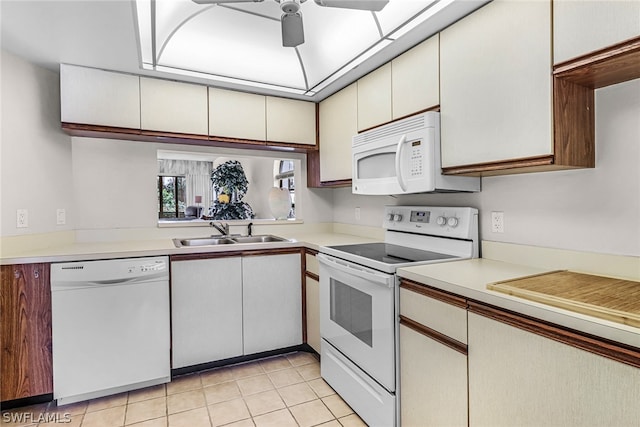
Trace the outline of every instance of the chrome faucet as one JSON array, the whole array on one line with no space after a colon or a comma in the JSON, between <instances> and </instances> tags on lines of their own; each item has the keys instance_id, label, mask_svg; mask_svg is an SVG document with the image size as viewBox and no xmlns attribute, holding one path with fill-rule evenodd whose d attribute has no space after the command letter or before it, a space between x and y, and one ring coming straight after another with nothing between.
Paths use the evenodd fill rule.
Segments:
<instances>
[{"instance_id":1,"label":"chrome faucet","mask_svg":"<svg viewBox=\"0 0 640 427\"><path fill-rule=\"evenodd\" d=\"M228 223L222 223L216 224L212 221L211 223L210 221L210 226L214 227L215 229L221 233L221 234L226 236L229 235L229 227Z\"/></svg>"},{"instance_id":2,"label":"chrome faucet","mask_svg":"<svg viewBox=\"0 0 640 427\"><path fill-rule=\"evenodd\" d=\"M247 226L247 230L248 236L252 236L252 228L253 224L251 221Z\"/></svg>"}]
</instances>

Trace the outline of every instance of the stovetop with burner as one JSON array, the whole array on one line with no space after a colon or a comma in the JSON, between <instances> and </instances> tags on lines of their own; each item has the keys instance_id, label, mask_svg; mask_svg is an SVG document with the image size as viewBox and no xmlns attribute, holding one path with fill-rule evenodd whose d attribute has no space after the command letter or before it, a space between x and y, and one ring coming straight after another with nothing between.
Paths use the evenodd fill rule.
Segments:
<instances>
[{"instance_id":1,"label":"stovetop with burner","mask_svg":"<svg viewBox=\"0 0 640 427\"><path fill-rule=\"evenodd\" d=\"M477 257L479 252L478 233L478 212L475 208L463 207L387 206L383 223L385 230L385 242L320 247L320 252L339 258L345 261L388 273L394 273L397 268L413 265L452 261Z\"/></svg>"}]
</instances>

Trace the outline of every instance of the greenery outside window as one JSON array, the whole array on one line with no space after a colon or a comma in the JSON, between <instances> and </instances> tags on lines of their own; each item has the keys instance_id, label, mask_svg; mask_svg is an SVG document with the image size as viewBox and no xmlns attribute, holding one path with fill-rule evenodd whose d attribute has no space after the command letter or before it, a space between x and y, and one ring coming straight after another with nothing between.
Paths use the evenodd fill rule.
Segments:
<instances>
[{"instance_id":1,"label":"greenery outside window","mask_svg":"<svg viewBox=\"0 0 640 427\"><path fill-rule=\"evenodd\" d=\"M185 218L186 196L186 185L184 176L158 176L158 219L175 218Z\"/></svg>"}]
</instances>

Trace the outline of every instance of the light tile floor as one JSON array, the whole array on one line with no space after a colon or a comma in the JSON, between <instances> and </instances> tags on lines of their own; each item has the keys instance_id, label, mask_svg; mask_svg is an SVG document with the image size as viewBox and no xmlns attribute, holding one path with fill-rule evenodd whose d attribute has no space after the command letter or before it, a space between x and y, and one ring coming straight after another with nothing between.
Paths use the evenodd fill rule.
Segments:
<instances>
[{"instance_id":1,"label":"light tile floor","mask_svg":"<svg viewBox=\"0 0 640 427\"><path fill-rule=\"evenodd\" d=\"M3 412L0 421L1 426L23 427L64 425L71 427L215 427L219 426L238 427L309 427L313 426L334 427L367 426L320 376L320 366L316 356L310 353L298 352L181 376L167 384L59 407L52 403L39 405Z\"/></svg>"}]
</instances>

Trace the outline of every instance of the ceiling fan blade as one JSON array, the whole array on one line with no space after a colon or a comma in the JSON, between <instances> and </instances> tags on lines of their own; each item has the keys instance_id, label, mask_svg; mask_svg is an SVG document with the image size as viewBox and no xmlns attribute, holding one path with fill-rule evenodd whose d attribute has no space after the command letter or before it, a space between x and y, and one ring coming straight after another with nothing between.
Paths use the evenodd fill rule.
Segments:
<instances>
[{"instance_id":1,"label":"ceiling fan blade","mask_svg":"<svg viewBox=\"0 0 640 427\"><path fill-rule=\"evenodd\" d=\"M294 47L304 43L304 33L301 13L297 12L298 13L286 13L281 16L282 36L282 41L283 47Z\"/></svg>"},{"instance_id":2,"label":"ceiling fan blade","mask_svg":"<svg viewBox=\"0 0 640 427\"><path fill-rule=\"evenodd\" d=\"M316 4L326 7L330 7L350 9L373 11L380 11L388 4L389 0L314 0Z\"/></svg>"},{"instance_id":3,"label":"ceiling fan blade","mask_svg":"<svg viewBox=\"0 0 640 427\"><path fill-rule=\"evenodd\" d=\"M198 4L217 4L236 3L260 2L265 1L263 0L191 0L194 2Z\"/></svg>"}]
</instances>

